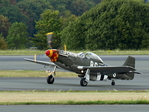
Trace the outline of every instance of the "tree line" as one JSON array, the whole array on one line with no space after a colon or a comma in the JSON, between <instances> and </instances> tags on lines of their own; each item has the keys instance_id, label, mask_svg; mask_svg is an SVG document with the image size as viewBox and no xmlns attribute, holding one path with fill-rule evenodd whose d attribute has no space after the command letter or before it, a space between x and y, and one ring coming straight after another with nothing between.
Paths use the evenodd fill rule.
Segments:
<instances>
[{"instance_id":1,"label":"tree line","mask_svg":"<svg viewBox=\"0 0 149 112\"><path fill-rule=\"evenodd\" d=\"M61 33L62 42L63 44L65 43L69 49L122 49L148 49L149 47L149 5L148 3L144 4L143 0L103 0L102 2L90 10L86 12L75 21L70 23Z\"/></svg>"},{"instance_id":2,"label":"tree line","mask_svg":"<svg viewBox=\"0 0 149 112\"><path fill-rule=\"evenodd\" d=\"M36 34L37 30L35 27L36 23L36 21L39 21L40 17L40 16L45 10L50 9L55 11L57 10L59 11L59 15L58 16L64 19L67 18L68 18L73 15L78 16L82 15L83 13L93 7L101 1L99 0L0 0L0 17L1 15L0 22L1 20L0 27L0 31L3 36L6 40L6 41L8 40L7 38L9 30L11 30L11 28L12 24L22 23L26 26L24 29L28 30L26 31L28 32L23 34L27 34L27 40L31 40L28 38L31 37L35 38L34 34ZM14 47L9 44L8 47ZM9 33L10 35L12 34L10 33ZM14 38L16 37L11 37ZM28 44L30 43L29 41ZM21 47L16 47L19 48ZM27 27L27 29L25 28ZM13 31L9 31L11 32Z\"/></svg>"},{"instance_id":3,"label":"tree line","mask_svg":"<svg viewBox=\"0 0 149 112\"><path fill-rule=\"evenodd\" d=\"M69 50L74 50L87 49L91 50L104 49L148 49L149 47L148 43L149 39L149 22L148 24L149 16L149 6L148 2L144 4L144 0L90 0L32 0L28 1L24 0L0 0L0 32L1 30L0 39L0 43L4 43L0 45L0 49L13 48L18 48L16 49L25 48L31 46L35 46L39 49L47 49L47 44L46 33L50 32L54 32L53 36L52 45L53 48L59 48L65 44Z\"/></svg>"}]
</instances>

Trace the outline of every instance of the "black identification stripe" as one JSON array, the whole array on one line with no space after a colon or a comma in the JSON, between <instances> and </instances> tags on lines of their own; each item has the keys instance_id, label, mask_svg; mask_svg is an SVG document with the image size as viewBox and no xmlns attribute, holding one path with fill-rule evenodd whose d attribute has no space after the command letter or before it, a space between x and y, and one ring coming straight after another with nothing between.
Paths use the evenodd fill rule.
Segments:
<instances>
[{"instance_id":1,"label":"black identification stripe","mask_svg":"<svg viewBox=\"0 0 149 112\"><path fill-rule=\"evenodd\" d=\"M104 79L104 75L101 75L101 79L99 80L103 80Z\"/></svg>"}]
</instances>

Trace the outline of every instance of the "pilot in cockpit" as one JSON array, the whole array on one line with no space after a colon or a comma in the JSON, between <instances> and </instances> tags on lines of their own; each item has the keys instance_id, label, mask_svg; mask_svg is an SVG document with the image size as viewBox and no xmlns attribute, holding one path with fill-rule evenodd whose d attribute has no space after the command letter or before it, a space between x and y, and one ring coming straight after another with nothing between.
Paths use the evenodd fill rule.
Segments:
<instances>
[{"instance_id":1,"label":"pilot in cockpit","mask_svg":"<svg viewBox=\"0 0 149 112\"><path fill-rule=\"evenodd\" d=\"M84 52L80 52L79 54L78 52L78 57L83 58L85 58L85 53Z\"/></svg>"}]
</instances>

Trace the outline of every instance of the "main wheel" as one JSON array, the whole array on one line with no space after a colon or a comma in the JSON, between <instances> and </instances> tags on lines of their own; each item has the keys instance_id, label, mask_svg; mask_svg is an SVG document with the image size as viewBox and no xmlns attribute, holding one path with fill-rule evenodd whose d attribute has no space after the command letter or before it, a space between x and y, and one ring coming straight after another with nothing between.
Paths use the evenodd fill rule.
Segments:
<instances>
[{"instance_id":1,"label":"main wheel","mask_svg":"<svg viewBox=\"0 0 149 112\"><path fill-rule=\"evenodd\" d=\"M83 86L87 86L88 84L88 83L85 78L82 78L80 81L80 85Z\"/></svg>"},{"instance_id":2,"label":"main wheel","mask_svg":"<svg viewBox=\"0 0 149 112\"><path fill-rule=\"evenodd\" d=\"M53 84L54 82L54 77L51 75L47 77L47 83L49 84Z\"/></svg>"}]
</instances>

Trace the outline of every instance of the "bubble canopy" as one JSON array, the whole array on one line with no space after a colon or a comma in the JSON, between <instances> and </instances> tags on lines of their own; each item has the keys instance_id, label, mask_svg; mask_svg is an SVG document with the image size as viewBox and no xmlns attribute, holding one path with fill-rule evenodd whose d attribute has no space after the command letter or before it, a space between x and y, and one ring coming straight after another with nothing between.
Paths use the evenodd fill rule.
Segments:
<instances>
[{"instance_id":1,"label":"bubble canopy","mask_svg":"<svg viewBox=\"0 0 149 112\"><path fill-rule=\"evenodd\" d=\"M80 52L79 54L78 52L78 57L90 59L100 60L102 62L104 61L97 55L91 52L83 53L85 52Z\"/></svg>"}]
</instances>

